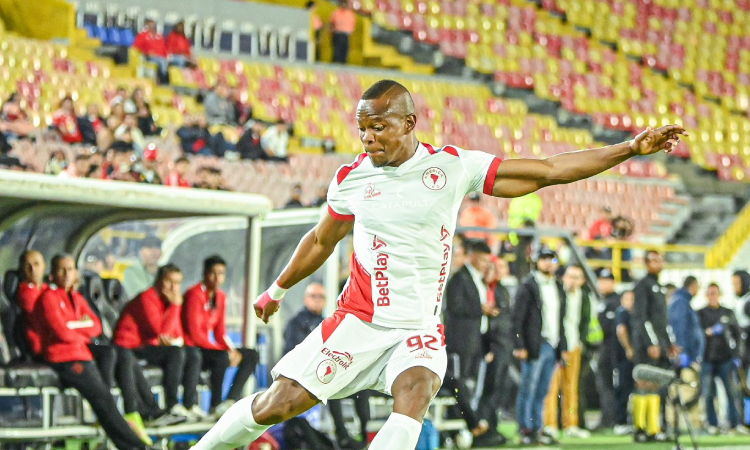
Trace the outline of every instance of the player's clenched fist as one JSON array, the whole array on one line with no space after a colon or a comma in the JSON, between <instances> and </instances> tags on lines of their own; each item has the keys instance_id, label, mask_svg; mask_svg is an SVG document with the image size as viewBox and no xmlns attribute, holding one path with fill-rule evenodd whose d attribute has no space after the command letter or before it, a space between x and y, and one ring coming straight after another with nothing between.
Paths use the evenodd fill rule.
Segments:
<instances>
[{"instance_id":1,"label":"player's clenched fist","mask_svg":"<svg viewBox=\"0 0 750 450\"><path fill-rule=\"evenodd\" d=\"M282 288L275 282L271 287L258 297L254 303L255 312L257 317L261 319L264 323L268 323L270 316L274 314L279 308L280 303L287 291L287 289Z\"/></svg>"}]
</instances>

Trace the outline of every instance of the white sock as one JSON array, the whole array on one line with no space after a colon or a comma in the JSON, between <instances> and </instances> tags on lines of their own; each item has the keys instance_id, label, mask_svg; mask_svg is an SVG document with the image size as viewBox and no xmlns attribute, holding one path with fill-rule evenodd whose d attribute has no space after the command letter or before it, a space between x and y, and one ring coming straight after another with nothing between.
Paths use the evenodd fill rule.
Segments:
<instances>
[{"instance_id":1,"label":"white sock","mask_svg":"<svg viewBox=\"0 0 750 450\"><path fill-rule=\"evenodd\" d=\"M422 424L414 419L405 415L394 413L391 414L370 445L368 450L414 450L417 444L422 428Z\"/></svg>"},{"instance_id":2,"label":"white sock","mask_svg":"<svg viewBox=\"0 0 750 450\"><path fill-rule=\"evenodd\" d=\"M231 450L236 448L245 446L252 442L267 430L271 426L261 425L256 423L253 417L252 406L254 400L259 394L257 393L238 401L227 410L218 421L199 441L196 445L192 447L192 450Z\"/></svg>"}]
</instances>

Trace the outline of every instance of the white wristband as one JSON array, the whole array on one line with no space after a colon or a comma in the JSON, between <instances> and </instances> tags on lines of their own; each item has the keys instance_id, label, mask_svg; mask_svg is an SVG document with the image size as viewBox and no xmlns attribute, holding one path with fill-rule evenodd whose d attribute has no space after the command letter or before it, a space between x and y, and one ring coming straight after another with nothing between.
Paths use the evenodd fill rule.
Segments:
<instances>
[{"instance_id":1,"label":"white wristband","mask_svg":"<svg viewBox=\"0 0 750 450\"><path fill-rule=\"evenodd\" d=\"M268 289L267 291L271 299L275 301L281 301L285 295L288 290L280 287L276 280Z\"/></svg>"}]
</instances>

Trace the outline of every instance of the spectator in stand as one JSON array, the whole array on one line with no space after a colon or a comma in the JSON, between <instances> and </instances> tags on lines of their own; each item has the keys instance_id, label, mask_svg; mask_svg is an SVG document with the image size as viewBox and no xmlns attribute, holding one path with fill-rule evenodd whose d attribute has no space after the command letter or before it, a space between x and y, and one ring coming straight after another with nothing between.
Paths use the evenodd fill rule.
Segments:
<instances>
[{"instance_id":1,"label":"spectator in stand","mask_svg":"<svg viewBox=\"0 0 750 450\"><path fill-rule=\"evenodd\" d=\"M146 147L138 169L139 177L139 181L143 183L154 184L162 184L161 178L158 172L159 160L159 154L155 144L151 143Z\"/></svg>"},{"instance_id":2,"label":"spectator in stand","mask_svg":"<svg viewBox=\"0 0 750 450\"><path fill-rule=\"evenodd\" d=\"M46 264L43 256L39 251L29 250L22 254L19 259L18 272L20 280L17 293L18 304L23 312L23 318L25 330L26 343L31 354L35 357L41 356L42 350L42 332L44 324L39 322L43 317L34 314L37 303L43 292L48 288L48 284L43 281L46 269Z\"/></svg>"},{"instance_id":3,"label":"spectator in stand","mask_svg":"<svg viewBox=\"0 0 750 450\"><path fill-rule=\"evenodd\" d=\"M348 60L350 39L351 34L356 30L356 15L348 4L346 0L338 0L337 7L330 18L331 29L333 34L332 38L333 44L333 62L336 63L346 64Z\"/></svg>"},{"instance_id":4,"label":"spectator in stand","mask_svg":"<svg viewBox=\"0 0 750 450\"><path fill-rule=\"evenodd\" d=\"M264 150L261 141L262 136L266 129L265 125L261 122L255 121L244 133L236 145L236 150L240 155L242 159L257 160L267 160L268 156Z\"/></svg>"},{"instance_id":5,"label":"spectator in stand","mask_svg":"<svg viewBox=\"0 0 750 450\"><path fill-rule=\"evenodd\" d=\"M729 421L730 429L740 434L748 434L748 429L741 424L739 415L734 398L735 387L732 381L736 370L741 367L740 352L741 332L733 311L720 305L721 292L719 286L712 282L706 289L706 297L708 301L708 306L698 311L701 328L704 330L706 343L704 357L701 366L702 385L708 425L707 430L709 434L718 434L718 423L715 405L715 380L718 376L722 383L727 396L727 417Z\"/></svg>"},{"instance_id":6,"label":"spectator in stand","mask_svg":"<svg viewBox=\"0 0 750 450\"><path fill-rule=\"evenodd\" d=\"M44 172L46 174L54 175L58 175L66 169L68 162L64 151L60 149L51 151L50 158L45 165Z\"/></svg>"},{"instance_id":7,"label":"spectator in stand","mask_svg":"<svg viewBox=\"0 0 750 450\"><path fill-rule=\"evenodd\" d=\"M167 48L163 36L159 33L157 33L155 20L150 19L146 19L144 25L144 30L136 36L132 46L142 53L147 61L158 64L158 82L161 84L169 84L168 73Z\"/></svg>"},{"instance_id":8,"label":"spectator in stand","mask_svg":"<svg viewBox=\"0 0 750 450\"><path fill-rule=\"evenodd\" d=\"M461 213L459 219L459 223L461 227L478 227L492 229L497 228L497 221L493 213L486 207L481 205L481 197L478 192L474 192L468 195L469 204ZM491 247L495 244L495 239L491 233L478 231L465 231L464 234L467 239L482 239Z\"/></svg>"},{"instance_id":9,"label":"spectator in stand","mask_svg":"<svg viewBox=\"0 0 750 450\"><path fill-rule=\"evenodd\" d=\"M233 87L230 90L229 99L234 108L234 119L233 123L243 126L253 117L253 112L252 107L243 100L243 95L239 89Z\"/></svg>"},{"instance_id":10,"label":"spectator in stand","mask_svg":"<svg viewBox=\"0 0 750 450\"><path fill-rule=\"evenodd\" d=\"M87 106L87 110L85 115L78 118L78 123L80 127L83 140L83 143L90 145L98 145L99 141L99 136L102 130L105 126L105 122L104 118L100 116L99 107L96 103L92 103Z\"/></svg>"},{"instance_id":11,"label":"spectator in stand","mask_svg":"<svg viewBox=\"0 0 750 450\"><path fill-rule=\"evenodd\" d=\"M288 162L287 152L289 137L289 127L282 119L278 119L275 125L268 127L261 137L261 145L263 149L268 157L267 160Z\"/></svg>"},{"instance_id":12,"label":"spectator in stand","mask_svg":"<svg viewBox=\"0 0 750 450\"><path fill-rule=\"evenodd\" d=\"M134 163L136 159L132 145L122 141L118 141L113 143L112 147L107 151L107 160L103 163L103 167L102 171L105 179L136 182L139 180L139 175L134 169Z\"/></svg>"},{"instance_id":13,"label":"spectator in stand","mask_svg":"<svg viewBox=\"0 0 750 450\"><path fill-rule=\"evenodd\" d=\"M168 60L169 64L181 67L195 67L196 63L192 54L192 47L190 41L185 34L184 21L181 21L174 25L174 26L166 39L166 49L168 56Z\"/></svg>"},{"instance_id":14,"label":"spectator in stand","mask_svg":"<svg viewBox=\"0 0 750 450\"><path fill-rule=\"evenodd\" d=\"M69 164L64 171L60 172L59 175L62 178L84 178L88 176L90 165L89 158L91 157L87 154L79 154L74 157L74 164Z\"/></svg>"},{"instance_id":15,"label":"spectator in stand","mask_svg":"<svg viewBox=\"0 0 750 450\"><path fill-rule=\"evenodd\" d=\"M57 373L63 385L77 389L90 404L101 426L119 450L146 449L146 445L121 415L113 398L110 393L110 386L104 381L96 364L89 346L91 339L99 335L102 330L101 323L84 298L74 287L78 282L78 272L72 257L65 255L57 255L52 259L51 270L51 280L54 286L43 292L35 308L35 314L38 318L42 340L43 358Z\"/></svg>"},{"instance_id":16,"label":"spectator in stand","mask_svg":"<svg viewBox=\"0 0 750 450\"><path fill-rule=\"evenodd\" d=\"M229 98L229 89L227 85L221 82L216 84L212 90L206 94L203 104L209 125L238 125L234 122L235 118L235 113L234 106Z\"/></svg>"},{"instance_id":17,"label":"spectator in stand","mask_svg":"<svg viewBox=\"0 0 750 450\"><path fill-rule=\"evenodd\" d=\"M174 165L172 170L169 174L164 184L167 186L176 187L193 187L185 178L185 176L189 170L190 162L186 157L179 157L174 161Z\"/></svg>"},{"instance_id":18,"label":"spectator in stand","mask_svg":"<svg viewBox=\"0 0 750 450\"><path fill-rule=\"evenodd\" d=\"M140 86L134 89L132 96L132 102L134 103L136 110L137 125L139 129L144 136L148 136L157 135L161 132L161 128L157 127L152 116L150 106L145 99L145 92Z\"/></svg>"},{"instance_id":19,"label":"spectator in stand","mask_svg":"<svg viewBox=\"0 0 750 450\"><path fill-rule=\"evenodd\" d=\"M17 92L10 95L8 99L4 102L0 111L0 132L7 140L11 142L17 139L26 138L33 132L34 128L26 113L21 106L19 94Z\"/></svg>"},{"instance_id":20,"label":"spectator in stand","mask_svg":"<svg viewBox=\"0 0 750 450\"><path fill-rule=\"evenodd\" d=\"M200 359L194 359L194 354L185 352L183 334L180 317L183 300L181 292L182 273L178 267L173 264L167 264L158 268L156 279L152 287L142 292L127 304L123 310L114 332L114 344L120 347L132 350L137 357L144 359L149 363L160 366L164 371L164 386L166 405L171 414L186 417L190 420L203 420L208 415L193 401L197 400L187 395L182 406L178 402L178 390L181 383L185 393L194 392L197 385L192 383L198 380L201 364Z\"/></svg>"},{"instance_id":21,"label":"spectator in stand","mask_svg":"<svg viewBox=\"0 0 750 450\"><path fill-rule=\"evenodd\" d=\"M78 119L76 115L74 102L70 96L66 96L60 101L59 108L60 109L53 114L53 125L60 135L63 141L67 143L81 143L83 139L78 123Z\"/></svg>"},{"instance_id":22,"label":"spectator in stand","mask_svg":"<svg viewBox=\"0 0 750 450\"><path fill-rule=\"evenodd\" d=\"M229 190L224 186L224 182L222 178L222 174L220 169L213 167L203 167L199 170L199 174L198 174L200 182L199 187L203 189L216 190Z\"/></svg>"},{"instance_id":23,"label":"spectator in stand","mask_svg":"<svg viewBox=\"0 0 750 450\"><path fill-rule=\"evenodd\" d=\"M158 262L162 254L161 247L161 240L155 236L151 235L145 237L141 243L141 247L139 251L140 261L128 267L125 271L122 284L124 290L127 298L132 298L138 293L148 288L153 282L158 270Z\"/></svg>"},{"instance_id":24,"label":"spectator in stand","mask_svg":"<svg viewBox=\"0 0 750 450\"><path fill-rule=\"evenodd\" d=\"M118 141L122 141L132 145L133 148L138 155L142 154L145 146L145 138L138 126L138 119L134 113L126 113L122 124L118 126L114 133L114 138Z\"/></svg>"},{"instance_id":25,"label":"spectator in stand","mask_svg":"<svg viewBox=\"0 0 750 450\"><path fill-rule=\"evenodd\" d=\"M125 110L130 111L135 111L136 109L135 105L130 97L126 86L121 85L117 87L114 95L111 99L109 104L111 109L118 103L122 105Z\"/></svg>"},{"instance_id":26,"label":"spectator in stand","mask_svg":"<svg viewBox=\"0 0 750 450\"><path fill-rule=\"evenodd\" d=\"M612 222L614 217L610 207L603 207L597 220L593 223L589 229L589 238L593 240L608 239L612 234L613 227Z\"/></svg>"},{"instance_id":27,"label":"spectator in stand","mask_svg":"<svg viewBox=\"0 0 750 450\"><path fill-rule=\"evenodd\" d=\"M319 207L326 203L327 201L327 188L326 186L322 186L318 188L318 189L316 197L310 205L312 207Z\"/></svg>"},{"instance_id":28,"label":"spectator in stand","mask_svg":"<svg viewBox=\"0 0 750 450\"><path fill-rule=\"evenodd\" d=\"M302 202L302 185L298 183L293 186L290 200L284 205L284 209L304 208L306 206Z\"/></svg>"},{"instance_id":29,"label":"spectator in stand","mask_svg":"<svg viewBox=\"0 0 750 450\"><path fill-rule=\"evenodd\" d=\"M679 368L685 368L694 363L700 363L703 357L705 344L703 329L697 314L689 303L699 291L700 287L697 278L693 276L689 276L684 279L683 287L674 293L668 309L669 324L676 340L675 344L681 349L677 360Z\"/></svg>"},{"instance_id":30,"label":"spectator in stand","mask_svg":"<svg viewBox=\"0 0 750 450\"><path fill-rule=\"evenodd\" d=\"M187 354L194 353L192 359L202 361L202 369L210 371L211 410L216 416L220 416L241 397L245 383L253 373L259 358L258 352L248 348L237 348L226 333L225 323L226 305L226 293L220 289L226 278L226 261L216 254L203 261L203 280L186 291L184 295L184 304L182 310L182 322ZM227 396L226 400L222 402L222 389L226 371L230 366L238 368ZM185 392L186 403L197 403L197 391ZM190 385L198 385L198 379L190 381ZM200 375L200 371L194 371L196 377Z\"/></svg>"},{"instance_id":31,"label":"spectator in stand","mask_svg":"<svg viewBox=\"0 0 750 450\"><path fill-rule=\"evenodd\" d=\"M316 61L320 61L320 56L321 36L323 27L323 23L320 17L317 12L317 6L315 1L308 1L306 4L306 8L309 12L311 20L311 25L314 32L315 53L315 57Z\"/></svg>"},{"instance_id":32,"label":"spectator in stand","mask_svg":"<svg viewBox=\"0 0 750 450\"><path fill-rule=\"evenodd\" d=\"M211 147L213 137L209 131L205 114L199 114L194 116L189 116L181 127L177 130L176 134L180 140L180 144L182 149L185 154L212 156L214 152Z\"/></svg>"}]
</instances>

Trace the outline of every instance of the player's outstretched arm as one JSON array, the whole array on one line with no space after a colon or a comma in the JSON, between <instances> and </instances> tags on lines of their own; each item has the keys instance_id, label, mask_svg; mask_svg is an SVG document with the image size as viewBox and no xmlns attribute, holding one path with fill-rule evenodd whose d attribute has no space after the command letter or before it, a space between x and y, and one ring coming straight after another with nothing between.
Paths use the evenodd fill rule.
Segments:
<instances>
[{"instance_id":1,"label":"player's outstretched arm","mask_svg":"<svg viewBox=\"0 0 750 450\"><path fill-rule=\"evenodd\" d=\"M559 154L549 158L540 160L528 159L505 160L498 168L492 195L498 197L518 197L547 186L568 183L584 179L605 171L634 156L652 154L663 150L669 152L675 147L681 135L687 136L687 132L681 126L669 125L656 129L648 128L630 141L606 147Z\"/></svg>"},{"instance_id":2,"label":"player's outstretched arm","mask_svg":"<svg viewBox=\"0 0 750 450\"><path fill-rule=\"evenodd\" d=\"M340 241L352 230L354 221L336 220L328 214L324 214L318 224L301 239L291 259L274 284L256 300L254 307L257 316L267 323L270 316L278 310L280 301L287 290L312 274L321 267L334 250L336 245Z\"/></svg>"}]
</instances>

